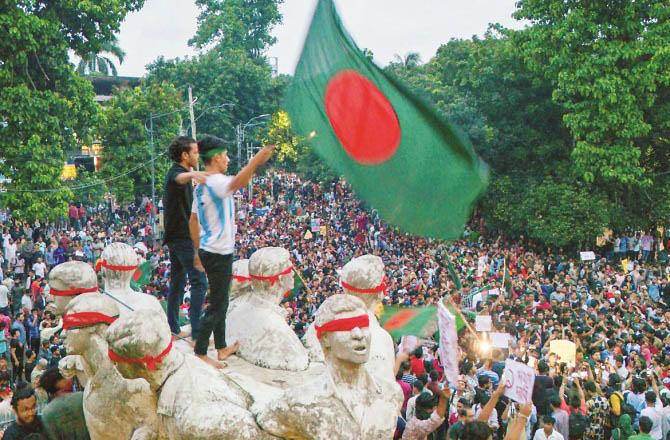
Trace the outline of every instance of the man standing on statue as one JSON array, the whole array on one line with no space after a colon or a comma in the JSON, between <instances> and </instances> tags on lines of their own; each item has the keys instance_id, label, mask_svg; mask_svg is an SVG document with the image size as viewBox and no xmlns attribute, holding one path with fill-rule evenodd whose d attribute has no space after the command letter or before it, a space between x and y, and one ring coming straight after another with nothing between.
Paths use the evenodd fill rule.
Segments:
<instances>
[{"instance_id":1,"label":"man standing on statue","mask_svg":"<svg viewBox=\"0 0 670 440\"><path fill-rule=\"evenodd\" d=\"M196 186L189 226L191 238L196 250L194 265L197 269L204 268L210 285L209 302L195 346L195 355L217 368L224 368L222 361L235 352L239 344L227 345L225 337L225 320L228 306L236 230L234 193L248 184L257 168L269 160L274 150L274 145L266 146L254 156L246 166L240 170L236 176L224 176L229 163L226 146L222 139L212 136L205 136L198 144L200 154L203 158L205 169L209 174L204 184ZM207 352L210 336L213 332L218 361L208 357Z\"/></svg>"},{"instance_id":2,"label":"man standing on statue","mask_svg":"<svg viewBox=\"0 0 670 440\"><path fill-rule=\"evenodd\" d=\"M204 273L194 268L194 247L190 237L188 224L193 200L193 188L191 182L203 183L209 173L192 170L197 166L199 157L198 146L195 140L188 137L182 136L173 140L169 147L169 155L173 163L166 176L163 201L164 205L164 243L168 246L169 252L171 277L169 289L167 312L168 320L172 333L185 338L188 334L182 333L179 324L179 309L183 300L187 275L191 286L191 293L189 315L191 326L191 336L194 342L199 332L202 307L207 287L207 281Z\"/></svg>"}]
</instances>

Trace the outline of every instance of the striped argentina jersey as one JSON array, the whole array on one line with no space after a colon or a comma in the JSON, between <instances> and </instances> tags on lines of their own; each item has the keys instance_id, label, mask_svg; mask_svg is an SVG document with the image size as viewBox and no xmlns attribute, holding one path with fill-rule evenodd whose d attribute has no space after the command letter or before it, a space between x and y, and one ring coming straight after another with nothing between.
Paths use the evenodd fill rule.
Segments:
<instances>
[{"instance_id":1,"label":"striped argentina jersey","mask_svg":"<svg viewBox=\"0 0 670 440\"><path fill-rule=\"evenodd\" d=\"M219 174L208 176L206 182L197 186L194 191L192 211L197 216L200 227L200 249L213 253L224 255L232 254L234 250L236 228L235 223L235 204L232 191L228 188L234 177Z\"/></svg>"}]
</instances>

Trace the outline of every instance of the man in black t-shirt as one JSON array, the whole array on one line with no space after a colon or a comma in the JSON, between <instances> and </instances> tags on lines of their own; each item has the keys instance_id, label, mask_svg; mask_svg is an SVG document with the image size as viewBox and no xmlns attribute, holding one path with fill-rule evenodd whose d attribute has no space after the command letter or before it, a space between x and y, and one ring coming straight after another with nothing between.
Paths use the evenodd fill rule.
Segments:
<instances>
[{"instance_id":1,"label":"man in black t-shirt","mask_svg":"<svg viewBox=\"0 0 670 440\"><path fill-rule=\"evenodd\" d=\"M37 414L37 404L36 397L32 388L25 383L18 387L11 400L11 404L16 416L16 420L10 424L4 433L3 440L16 440L31 439L35 440L42 439L46 440L46 437L41 419Z\"/></svg>"},{"instance_id":2,"label":"man in black t-shirt","mask_svg":"<svg viewBox=\"0 0 670 440\"><path fill-rule=\"evenodd\" d=\"M205 295L207 288L207 282L205 274L195 269L193 260L197 258L190 236L188 223L191 213L191 207L193 199L193 190L191 182L203 183L209 173L192 171L197 166L199 157L197 144L194 139L182 136L172 141L169 147L169 154L173 164L166 176L163 200L164 206L164 217L165 231L164 242L168 247L170 253L171 275L167 309L168 321L172 332L183 337L179 324L179 308L182 303L187 275L191 286L191 296L189 314L191 326L191 336L194 341L200 328L200 318Z\"/></svg>"}]
</instances>

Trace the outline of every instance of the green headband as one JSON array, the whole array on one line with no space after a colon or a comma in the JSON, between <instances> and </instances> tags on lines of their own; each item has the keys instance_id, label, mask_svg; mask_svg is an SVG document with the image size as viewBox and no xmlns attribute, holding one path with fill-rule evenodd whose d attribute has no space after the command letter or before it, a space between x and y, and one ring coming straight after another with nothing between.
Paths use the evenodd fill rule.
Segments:
<instances>
[{"instance_id":1,"label":"green headband","mask_svg":"<svg viewBox=\"0 0 670 440\"><path fill-rule=\"evenodd\" d=\"M201 155L205 158L210 159L214 156L221 153L226 152L227 152L227 148L223 147L218 147L220 148L215 148L204 153Z\"/></svg>"}]
</instances>

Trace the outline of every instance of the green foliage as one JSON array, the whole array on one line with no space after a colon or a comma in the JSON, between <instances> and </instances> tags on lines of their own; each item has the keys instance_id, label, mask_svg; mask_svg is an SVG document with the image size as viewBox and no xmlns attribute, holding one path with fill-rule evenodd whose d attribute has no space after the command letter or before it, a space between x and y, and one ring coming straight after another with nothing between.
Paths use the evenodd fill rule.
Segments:
<instances>
[{"instance_id":1,"label":"green foliage","mask_svg":"<svg viewBox=\"0 0 670 440\"><path fill-rule=\"evenodd\" d=\"M551 247L555 246L562 247L570 246L574 249L583 243L594 243L597 236L601 235L603 230L610 224L609 203L606 197L593 193L584 187L580 187L564 183L558 183L548 180L531 189L521 204L520 209L523 216L527 222L528 237L541 241Z\"/></svg>"},{"instance_id":2,"label":"green foliage","mask_svg":"<svg viewBox=\"0 0 670 440\"><path fill-rule=\"evenodd\" d=\"M299 145L303 140L294 134L291 129L291 124L289 116L285 111L279 111L273 114L266 133L263 138L263 144L276 144L274 163L282 165L286 167L290 167L294 166L298 158L298 149Z\"/></svg>"},{"instance_id":3,"label":"green foliage","mask_svg":"<svg viewBox=\"0 0 670 440\"><path fill-rule=\"evenodd\" d=\"M260 57L265 49L275 43L276 39L271 33L273 27L281 22L282 17L279 11L278 7L282 0L195 0L201 11L198 20L198 29L195 36L188 43L198 48L209 46L216 46L218 50L222 51L226 49L241 49L248 55L252 57Z\"/></svg>"},{"instance_id":4,"label":"green foliage","mask_svg":"<svg viewBox=\"0 0 670 440\"><path fill-rule=\"evenodd\" d=\"M60 179L65 158L64 149L75 149L78 143L91 141L91 130L99 121L99 114L91 84L76 75L68 60L68 50L79 52L99 50L103 42L111 39L128 12L140 8L144 0L62 1L47 1L21 0L2 7L0 18L0 160L0 172L11 180L6 193L2 194L3 204L13 210L15 216L20 219L55 219L66 214L67 203L73 196Z\"/></svg>"},{"instance_id":5,"label":"green foliage","mask_svg":"<svg viewBox=\"0 0 670 440\"><path fill-rule=\"evenodd\" d=\"M208 133L234 142L236 125L247 121L256 115L273 113L278 109L279 101L287 81L285 77L272 78L270 66L253 59L240 49L226 49L222 55L217 51L211 51L197 57L185 60L167 60L160 58L148 67L149 73L146 81L151 84L158 84L165 81L175 85L180 91L185 91L189 85L193 87L194 94L198 99L195 109L197 117L197 133L201 134ZM234 104L230 106L219 107L223 104Z\"/></svg>"},{"instance_id":6,"label":"green foliage","mask_svg":"<svg viewBox=\"0 0 670 440\"><path fill-rule=\"evenodd\" d=\"M116 91L109 103L104 109L105 122L102 126L100 133L104 146L101 175L106 178L117 177L109 185L118 201L122 203L129 202L139 195L151 194L151 163L152 153L150 142L151 114L156 115L153 120L156 192L161 193L165 173L171 164L167 152L167 147L172 139L178 135L182 120L183 104L179 92L170 83L162 84L147 84L131 89Z\"/></svg>"},{"instance_id":7,"label":"green foliage","mask_svg":"<svg viewBox=\"0 0 670 440\"><path fill-rule=\"evenodd\" d=\"M665 0L578 2L565 2L561 0L523 0L518 3L517 18L529 20L533 25L518 40L530 68L544 75L553 84L553 99L567 110L563 121L574 137L575 145L572 156L579 175L586 182L621 193L635 186L648 186L653 184L653 170L668 165L656 162L656 149L661 147L666 155L668 150L667 130L653 124L662 106L667 121L667 103L659 100L661 94L667 96L667 88L670 83L670 61L668 46L670 35L670 8Z\"/></svg>"},{"instance_id":8,"label":"green foliage","mask_svg":"<svg viewBox=\"0 0 670 440\"><path fill-rule=\"evenodd\" d=\"M82 203L86 206L91 206L99 204L105 200L105 196L108 191L108 188L106 183L98 173L91 173L80 167L77 171L77 176L75 179L69 180L66 184L73 194L73 200L76 202Z\"/></svg>"}]
</instances>

